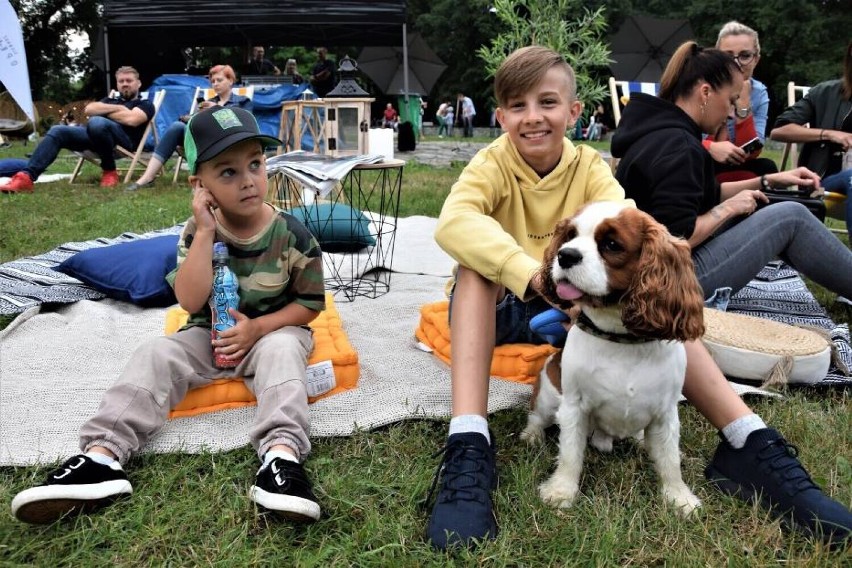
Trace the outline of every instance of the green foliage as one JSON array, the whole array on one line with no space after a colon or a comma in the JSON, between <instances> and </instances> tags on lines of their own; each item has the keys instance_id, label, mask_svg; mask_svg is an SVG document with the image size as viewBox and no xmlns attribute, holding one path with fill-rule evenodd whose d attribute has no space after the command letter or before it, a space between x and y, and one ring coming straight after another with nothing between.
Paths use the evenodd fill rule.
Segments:
<instances>
[{"instance_id":1,"label":"green foliage","mask_svg":"<svg viewBox=\"0 0 852 568\"><path fill-rule=\"evenodd\" d=\"M67 43L70 35L74 33L88 34L90 38L95 38L101 15L100 3L95 0L11 0L12 6L18 14L23 34L31 86L34 100L46 99L65 102L78 98L80 85L74 83L73 78L79 74L92 75L95 69L91 59L92 46L84 51L82 56L74 58L68 49Z\"/></svg>"},{"instance_id":2,"label":"green foliage","mask_svg":"<svg viewBox=\"0 0 852 568\"><path fill-rule=\"evenodd\" d=\"M575 0L496 0L493 5L496 15L503 24L503 29L491 42L491 46L483 46L476 52L485 63L485 69L489 76L493 76L504 59L516 49L530 45L539 45L548 47L563 55L575 71L579 99L591 104L601 101L606 95L606 86L594 80L591 74L592 69L608 65L609 59L609 50L602 37L607 28L603 6L592 11L582 7L583 2Z\"/></svg>"}]
</instances>

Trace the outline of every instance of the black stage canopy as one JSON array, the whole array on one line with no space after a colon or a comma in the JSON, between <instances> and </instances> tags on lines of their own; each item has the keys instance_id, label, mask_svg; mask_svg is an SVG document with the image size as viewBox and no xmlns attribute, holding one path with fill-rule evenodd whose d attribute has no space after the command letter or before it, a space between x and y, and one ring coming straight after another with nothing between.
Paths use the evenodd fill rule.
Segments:
<instances>
[{"instance_id":1,"label":"black stage canopy","mask_svg":"<svg viewBox=\"0 0 852 568\"><path fill-rule=\"evenodd\" d=\"M303 45L307 47L326 46L332 50L337 46L401 46L406 13L406 0L270 0L262 1L192 0L104 0L104 35L101 39L107 51L105 65L111 71L123 64L135 65L150 81L151 75L182 72L183 60L179 50L186 47L248 47L252 45L279 46Z\"/></svg>"}]
</instances>

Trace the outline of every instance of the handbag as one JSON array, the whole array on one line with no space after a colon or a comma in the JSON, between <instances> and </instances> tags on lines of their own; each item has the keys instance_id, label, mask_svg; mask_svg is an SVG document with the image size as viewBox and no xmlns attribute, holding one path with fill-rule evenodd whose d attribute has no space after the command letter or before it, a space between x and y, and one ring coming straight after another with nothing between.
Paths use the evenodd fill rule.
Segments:
<instances>
[{"instance_id":1,"label":"handbag","mask_svg":"<svg viewBox=\"0 0 852 568\"><path fill-rule=\"evenodd\" d=\"M787 201L794 201L802 204L823 223L826 216L826 206L822 197L809 197L813 188L794 188L788 189L762 190L769 200L768 204L761 203L760 206L766 206Z\"/></svg>"}]
</instances>

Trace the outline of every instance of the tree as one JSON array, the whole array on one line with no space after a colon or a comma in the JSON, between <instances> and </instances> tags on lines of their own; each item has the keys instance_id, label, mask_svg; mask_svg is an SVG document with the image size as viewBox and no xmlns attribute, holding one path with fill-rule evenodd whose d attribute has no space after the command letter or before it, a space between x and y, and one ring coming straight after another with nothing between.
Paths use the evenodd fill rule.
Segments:
<instances>
[{"instance_id":1,"label":"tree","mask_svg":"<svg viewBox=\"0 0 852 568\"><path fill-rule=\"evenodd\" d=\"M10 0L18 15L22 28L32 91L34 100L49 99L66 102L78 96L78 88L74 84L74 77L81 76L85 79L93 78L95 69L91 59L91 45L79 58L73 58L67 47L70 33L83 33L94 39L100 22L100 4L95 0Z\"/></svg>"},{"instance_id":2,"label":"tree","mask_svg":"<svg viewBox=\"0 0 852 568\"><path fill-rule=\"evenodd\" d=\"M505 27L491 42L490 47L482 46L476 51L484 62L487 73L492 77L504 59L516 49L530 45L539 45L548 47L562 54L575 71L579 99L591 105L602 100L606 93L606 87L592 76L593 69L606 66L609 61L609 49L602 37L607 27L603 7L592 10L584 8L582 0L495 0L493 6L496 15Z\"/></svg>"}]
</instances>

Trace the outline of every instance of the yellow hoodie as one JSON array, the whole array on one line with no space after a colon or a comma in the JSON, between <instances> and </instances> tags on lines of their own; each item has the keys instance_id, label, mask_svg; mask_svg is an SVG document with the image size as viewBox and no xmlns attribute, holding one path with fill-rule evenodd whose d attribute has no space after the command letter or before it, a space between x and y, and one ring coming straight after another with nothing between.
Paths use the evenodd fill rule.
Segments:
<instances>
[{"instance_id":1,"label":"yellow hoodie","mask_svg":"<svg viewBox=\"0 0 852 568\"><path fill-rule=\"evenodd\" d=\"M568 139L564 139L562 158L554 170L542 178L524 161L505 133L487 147L478 152L464 169L443 205L435 235L436 242L460 264L509 289L518 297L526 300L527 287L534 272L538 269L557 222L572 215L588 201L624 200L624 191L613 176L609 167L594 148L584 145L574 146Z\"/></svg>"}]
</instances>

